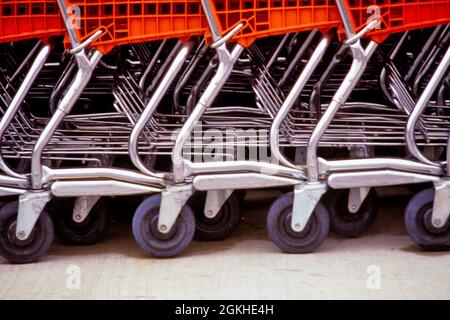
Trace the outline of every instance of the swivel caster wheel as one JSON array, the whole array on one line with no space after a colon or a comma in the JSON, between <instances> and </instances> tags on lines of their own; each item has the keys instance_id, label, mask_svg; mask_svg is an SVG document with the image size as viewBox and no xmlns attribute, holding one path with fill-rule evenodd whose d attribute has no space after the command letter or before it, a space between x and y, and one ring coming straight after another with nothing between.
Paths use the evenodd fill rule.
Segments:
<instances>
[{"instance_id":1,"label":"swivel caster wheel","mask_svg":"<svg viewBox=\"0 0 450 320\"><path fill-rule=\"evenodd\" d=\"M290 192L281 196L275 200L270 209L267 218L267 228L269 236L274 243L284 252L289 253L309 253L315 251L323 242L327 238L330 224L329 215L326 208L322 203L318 203L315 209L303 231L299 232L294 231L291 227L292 211L294 199L294 193Z\"/></svg>"},{"instance_id":2,"label":"swivel caster wheel","mask_svg":"<svg viewBox=\"0 0 450 320\"><path fill-rule=\"evenodd\" d=\"M448 221L445 226L441 228L437 228L432 225L432 213L434 198L434 189L430 188L420 192L410 200L405 211L405 224L409 235L414 242L421 247L426 250L434 251L439 250L446 250L450 249L450 224Z\"/></svg>"},{"instance_id":3,"label":"swivel caster wheel","mask_svg":"<svg viewBox=\"0 0 450 320\"><path fill-rule=\"evenodd\" d=\"M330 215L330 230L339 235L345 237L353 238L359 236L368 230L375 220L379 210L379 200L375 190L372 189L369 193L358 211L353 213L348 210L348 204L349 190L329 190L323 200L326 205Z\"/></svg>"},{"instance_id":4,"label":"swivel caster wheel","mask_svg":"<svg viewBox=\"0 0 450 320\"><path fill-rule=\"evenodd\" d=\"M109 221L108 207L104 199L100 199L91 210L83 222L76 222L73 218L73 211L74 199L70 198L71 199L55 199L52 210L52 215L55 226L55 232L62 242L69 245L90 245L99 242L105 234Z\"/></svg>"},{"instance_id":5,"label":"swivel caster wheel","mask_svg":"<svg viewBox=\"0 0 450 320\"><path fill-rule=\"evenodd\" d=\"M195 218L190 208L186 204L169 233L165 234L158 231L158 222L161 199L161 195L154 195L143 202L138 208L133 218L132 227L135 239L141 248L147 253L154 256L163 258L176 256L184 251L189 245L193 239L195 231Z\"/></svg>"},{"instance_id":6,"label":"swivel caster wheel","mask_svg":"<svg viewBox=\"0 0 450 320\"><path fill-rule=\"evenodd\" d=\"M16 230L18 210L18 202L14 201L5 205L0 210L0 255L15 264L22 264L34 262L38 260L47 253L54 239L54 230L52 221L46 211L42 212L34 228L27 240L21 240L16 237Z\"/></svg>"},{"instance_id":7,"label":"swivel caster wheel","mask_svg":"<svg viewBox=\"0 0 450 320\"><path fill-rule=\"evenodd\" d=\"M195 216L196 226L195 238L199 240L208 241L214 241L223 240L230 236L235 231L239 224L241 217L241 213L239 200L235 193L230 196L224 204L218 214L213 218L209 218L205 216L204 210L206 198L206 192L196 192L190 199L188 203Z\"/></svg>"}]
</instances>

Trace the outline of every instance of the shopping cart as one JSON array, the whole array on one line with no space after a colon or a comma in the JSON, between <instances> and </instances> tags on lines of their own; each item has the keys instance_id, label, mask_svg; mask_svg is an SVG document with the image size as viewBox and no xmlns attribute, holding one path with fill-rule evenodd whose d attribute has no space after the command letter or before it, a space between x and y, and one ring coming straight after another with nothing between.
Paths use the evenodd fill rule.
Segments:
<instances>
[{"instance_id":1,"label":"shopping cart","mask_svg":"<svg viewBox=\"0 0 450 320\"><path fill-rule=\"evenodd\" d=\"M179 2L142 1L138 4L131 1L115 2L113 6L107 1L65 1L61 0L56 2L66 29L69 45L68 50L73 56L78 69L75 74L66 74L63 83L64 90L51 117L38 133L33 129L36 138L26 145L11 148L13 152L30 154L30 174L18 174L5 163L2 170L9 175L1 177L6 189L4 193L10 195L19 195L19 203L15 202L5 205L2 210L2 230L7 230L8 239L14 239L1 248L3 256L14 262L28 262L36 260L46 252L53 238L53 228L43 208L54 197L85 197L84 209L80 213L79 220L84 220L99 196L110 195L150 194L161 190L168 182L160 175L149 176L123 169L86 167L50 168L45 160L45 155L72 154L78 147L78 152L90 155L102 152L109 154L121 149L127 143L123 138L128 126L121 130L115 129L105 136L105 130L97 131L98 125L94 127L86 126L86 121L94 122L99 119L91 114L83 119L76 117L77 130L60 131L66 121L73 120L69 114L91 78L104 53L109 52L114 46L126 43L138 43L176 37L185 39L191 36L204 34L203 20L200 4L193 1ZM178 46L174 62L170 69L172 78L179 72L192 48L192 42L188 41ZM4 131L14 121L25 118L18 110L25 95L16 94L17 108L9 106L2 120ZM15 143L23 135L20 131L10 139ZM29 74L36 78L40 68L32 68ZM43 64L46 57L41 57L35 61ZM29 250L23 250L25 241ZM29 87L33 81L25 81ZM16 1L19 7L22 1ZM70 194L62 190L70 190ZM31 2L25 3L32 7Z\"/></svg>"},{"instance_id":2,"label":"shopping cart","mask_svg":"<svg viewBox=\"0 0 450 320\"><path fill-rule=\"evenodd\" d=\"M220 239L230 234L240 221L236 190L277 187L295 189L274 202L268 215L267 226L271 239L283 250L289 252L312 252L325 240L330 227L349 235L361 233L373 219L376 204L371 187L436 182L437 213L427 211L426 216L434 226L449 220L442 204L447 191L444 167L425 157L418 145L433 149L447 147L447 95L443 79L448 61L448 28L438 27L423 36L425 44L404 77L393 61L410 48L407 35L410 30L448 24L448 1L415 1L382 3L377 9L372 1L207 1L96 1L58 0L58 4L65 27L67 52L74 56L73 70L62 74L59 99L55 99L51 117L47 119L19 110L28 90L45 62L48 52L43 50L25 78L24 92L19 89L8 97L0 127L4 141L0 166L5 174L0 176L2 195L19 196L19 201L6 204L0 211L0 234L8 235L7 246L0 247L2 255L14 262L31 262L45 254L53 238L53 226L43 210L52 198L69 197L80 199L71 216L75 222L85 222L101 196L153 195L140 205L133 218L133 233L140 246L148 253L162 257L173 256L185 250L193 238L195 230L205 238ZM250 147L270 147L272 162L264 162L257 159L213 162L197 162L187 158L198 156L196 147L203 148L202 139L189 143L190 136L212 129L225 131L229 127L269 130L270 136L254 142ZM71 114L76 102L86 90L98 65L109 71L116 83L110 93L114 98L113 113ZM378 156L377 146L386 147L391 143L408 148L422 163L404 157L386 158ZM384 105L369 97L370 103L346 100L369 87L384 92L388 101ZM319 149L349 149L343 160L325 160L317 155ZM25 173L12 169L5 157L30 159L30 168ZM240 141L219 143L226 159L233 159ZM242 105L225 106L216 100L229 100L238 95L255 99ZM408 228L411 234L417 234L417 210L409 209ZM439 230L440 236L429 243L413 239L421 245L448 244L447 235ZM161 172L156 170L158 159L171 156L170 166ZM112 166L115 155L129 157L125 167ZM299 155L296 163L283 153L284 148L294 148ZM423 112L437 86L441 90L427 112ZM394 49L388 58L376 49L379 45ZM423 95L417 102L406 83L411 83L415 93ZM332 210L343 197L345 204L340 212ZM351 224L342 219L341 214L356 217ZM117 67L104 61L112 57L120 62ZM381 87L372 80L380 70ZM388 35L403 33L390 44ZM419 197L420 201L431 198L428 191ZM77 165L85 159L96 166ZM342 56L351 53L350 65ZM339 69L342 65L350 67L343 74ZM407 125L406 140L402 129ZM11 99L18 105L11 109Z\"/></svg>"},{"instance_id":3,"label":"shopping cart","mask_svg":"<svg viewBox=\"0 0 450 320\"><path fill-rule=\"evenodd\" d=\"M300 251L293 246L292 236L285 232L286 228L278 223L291 213L290 207L293 203L291 228L299 233L307 229L307 222L317 224L320 219L314 216L322 210L320 200L329 187L333 189L350 189L347 208L339 209L344 217L336 222L336 202L333 195L329 196L330 210L335 219L333 223L346 233L351 234L351 228L366 228L373 219L370 214L357 215L369 193L371 187L440 181L444 171L442 167L434 166L415 155L421 162L396 158L371 158L369 154L362 159L338 160L328 161L318 156L318 148L321 141L334 134L333 127L339 119L339 111L344 111L345 104L363 73L369 60L376 50L377 44L391 34L435 25L449 24L449 3L444 1L413 1L389 3L370 8L377 13L377 19L367 21L362 18L368 7L375 3L370 1L349 2L336 1L342 17L343 25L347 38L344 42L349 46L353 56L353 63L347 75L308 138L306 153L306 164L307 182L296 187L295 193L282 196L273 205L268 216L268 227L274 240L282 250L293 252ZM390 81L393 85L390 89L394 92L397 106L403 114L403 125L407 119L406 143L410 152L415 149L411 146L411 138L421 134L430 127L442 137L448 134L446 121L440 121L432 116L424 117L421 122L411 122L416 118L418 107L398 77L396 70L391 63L387 63L384 72L389 74ZM448 66L448 48L447 52L439 62L439 67L434 70L433 76L417 103L423 107L428 103L432 93L442 81ZM381 120L395 122L395 117L382 117L369 106L362 108L363 114L347 109L347 119L356 115L355 119L377 121ZM280 154L277 142L278 132L273 130L271 152L288 165L290 161ZM274 122L276 130L289 113L290 107L287 103L280 111ZM411 225L411 221L423 227L417 228L411 234L418 234L417 230L427 230L423 226L424 220L417 217L416 211L413 218L407 218L407 224ZM364 49L361 43L362 37L367 37L371 40ZM448 216L438 220L440 228L447 222ZM377 133L378 137L389 137L390 131ZM363 135L362 145L371 140L369 136ZM421 133L411 129L411 123L418 124L417 128ZM441 236L437 236L443 244L447 243ZM434 239L427 245L437 244ZM437 124L442 125L440 130L436 128ZM427 244L422 237L422 246ZM350 134L353 127L348 127ZM333 193L338 196L343 193ZM437 227L436 221L432 224ZM372 115L367 118L367 113ZM327 225L323 223L325 229Z\"/></svg>"}]
</instances>

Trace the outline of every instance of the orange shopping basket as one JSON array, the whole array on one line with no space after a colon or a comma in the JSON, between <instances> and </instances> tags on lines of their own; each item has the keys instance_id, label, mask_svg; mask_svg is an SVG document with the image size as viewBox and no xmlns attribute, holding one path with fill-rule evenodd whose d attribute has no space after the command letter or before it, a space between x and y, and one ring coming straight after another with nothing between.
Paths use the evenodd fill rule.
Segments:
<instances>
[{"instance_id":1,"label":"orange shopping basket","mask_svg":"<svg viewBox=\"0 0 450 320\"><path fill-rule=\"evenodd\" d=\"M334 0L312 0L308 1L300 0L267 0L263 1L253 0L209 0L212 6L222 29L225 33L240 24L244 24L244 28L232 38L243 46L247 47L255 40L259 38L295 32L307 31L317 29L325 32L334 27L339 27L341 20L336 4Z\"/></svg>"},{"instance_id":2,"label":"orange shopping basket","mask_svg":"<svg viewBox=\"0 0 450 320\"><path fill-rule=\"evenodd\" d=\"M104 31L99 39L94 42L92 46L105 54L115 46L125 44L172 38L188 39L192 36L204 35L206 31L206 21L204 17L200 0L66 0L66 4L79 13L78 21L79 27L76 31L81 42L99 30Z\"/></svg>"},{"instance_id":3,"label":"orange shopping basket","mask_svg":"<svg viewBox=\"0 0 450 320\"><path fill-rule=\"evenodd\" d=\"M350 13L351 21L356 31L360 30L365 27L371 19L378 18L380 22L374 29L367 34L371 39L379 43L385 40L385 38L394 33L446 24L450 24L450 0L344 0L347 7Z\"/></svg>"},{"instance_id":4,"label":"orange shopping basket","mask_svg":"<svg viewBox=\"0 0 450 320\"><path fill-rule=\"evenodd\" d=\"M335 0L267 0L263 1L255 0L209 0L224 32L232 29L239 24L243 23L244 27L233 39L245 46L250 45L257 38L288 33L318 29L324 32L334 27L342 27L342 19L339 13ZM367 34L374 40L381 43L389 34L450 23L450 0L343 0L349 11L355 31L362 29L377 17L382 22Z\"/></svg>"},{"instance_id":5,"label":"orange shopping basket","mask_svg":"<svg viewBox=\"0 0 450 320\"><path fill-rule=\"evenodd\" d=\"M44 40L52 36L61 35L65 35L65 29L56 0L0 0L0 43L16 41L37 38Z\"/></svg>"}]
</instances>

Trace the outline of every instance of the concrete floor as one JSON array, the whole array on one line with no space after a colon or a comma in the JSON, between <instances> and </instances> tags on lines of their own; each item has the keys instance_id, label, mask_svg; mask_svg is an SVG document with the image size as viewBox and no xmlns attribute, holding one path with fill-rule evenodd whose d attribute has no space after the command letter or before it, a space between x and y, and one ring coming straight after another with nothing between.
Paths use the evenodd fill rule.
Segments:
<instances>
[{"instance_id":1,"label":"concrete floor","mask_svg":"<svg viewBox=\"0 0 450 320\"><path fill-rule=\"evenodd\" d=\"M0 299L6 299L114 299L383 299L450 298L450 253L425 253L411 242L403 225L402 214L408 197L383 198L382 210L375 224L365 236L357 239L344 239L331 234L318 252L306 255L289 255L281 253L267 237L265 229L265 214L275 195L255 194L248 195L245 207L244 220L234 235L226 241L213 243L194 242L183 256L168 260L153 259L144 254L133 240L129 221L113 222L104 242L86 247L67 247L55 242L47 256L37 263L29 265L10 265L0 258Z\"/></svg>"}]
</instances>

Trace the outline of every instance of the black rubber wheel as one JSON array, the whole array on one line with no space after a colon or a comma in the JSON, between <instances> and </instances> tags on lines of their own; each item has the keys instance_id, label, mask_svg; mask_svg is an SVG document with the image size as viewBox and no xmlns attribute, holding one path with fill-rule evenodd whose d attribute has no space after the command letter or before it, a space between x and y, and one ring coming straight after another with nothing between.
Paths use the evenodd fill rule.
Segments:
<instances>
[{"instance_id":1,"label":"black rubber wheel","mask_svg":"<svg viewBox=\"0 0 450 320\"><path fill-rule=\"evenodd\" d=\"M35 226L27 240L19 240L15 234L17 221L18 207L18 202L16 201L4 205L0 210L0 255L7 259L12 263L18 264L22 264L34 262L38 260L47 253L54 239L54 230L52 221L47 212L43 211L40 216Z\"/></svg>"},{"instance_id":2,"label":"black rubber wheel","mask_svg":"<svg viewBox=\"0 0 450 320\"><path fill-rule=\"evenodd\" d=\"M233 194L234 195L235 195L241 205L242 205L244 201L246 196L247 190L235 190Z\"/></svg>"},{"instance_id":3,"label":"black rubber wheel","mask_svg":"<svg viewBox=\"0 0 450 320\"><path fill-rule=\"evenodd\" d=\"M193 239L195 231L195 218L189 206L185 206L171 230L168 234L161 233L158 229L158 222L161 199L161 195L154 195L143 202L138 208L133 218L132 228L135 239L141 248L147 253L154 256L163 258L176 256L184 251L189 245Z\"/></svg>"},{"instance_id":4,"label":"black rubber wheel","mask_svg":"<svg viewBox=\"0 0 450 320\"><path fill-rule=\"evenodd\" d=\"M420 192L411 199L408 204L405 211L405 224L409 235L413 241L424 249L432 251L439 250L446 250L450 249L450 223L448 223L443 227L438 229L433 226L431 221L434 198L434 189L430 188Z\"/></svg>"},{"instance_id":5,"label":"black rubber wheel","mask_svg":"<svg viewBox=\"0 0 450 320\"><path fill-rule=\"evenodd\" d=\"M223 240L230 236L235 231L239 224L241 217L240 203L237 197L234 193L229 197L217 215L211 219L205 216L204 210L206 198L206 192L196 192L190 199L188 203L195 216L196 226L195 238L198 240L209 241L216 241Z\"/></svg>"},{"instance_id":6,"label":"black rubber wheel","mask_svg":"<svg viewBox=\"0 0 450 320\"><path fill-rule=\"evenodd\" d=\"M275 200L270 209L267 218L267 228L269 236L274 243L284 252L289 253L309 253L315 251L323 242L327 238L330 224L329 215L326 208L322 203L318 203L305 228L302 232L296 232L291 227L291 221L294 196L292 191L281 196Z\"/></svg>"},{"instance_id":7,"label":"black rubber wheel","mask_svg":"<svg viewBox=\"0 0 450 320\"><path fill-rule=\"evenodd\" d=\"M55 199L52 208L52 215L55 226L55 232L62 242L69 245L90 245L99 242L104 235L108 225L109 218L108 208L105 199L100 199L94 206L89 214L83 222L79 223L73 220L73 212L74 198L61 198L59 199Z\"/></svg>"},{"instance_id":8,"label":"black rubber wheel","mask_svg":"<svg viewBox=\"0 0 450 320\"><path fill-rule=\"evenodd\" d=\"M351 213L348 209L348 202L349 190L329 190L322 200L326 204L330 217L330 230L339 235L345 237L353 238L359 236L368 230L375 220L379 210L379 200L375 190L373 188L367 196L360 208L356 213Z\"/></svg>"}]
</instances>

